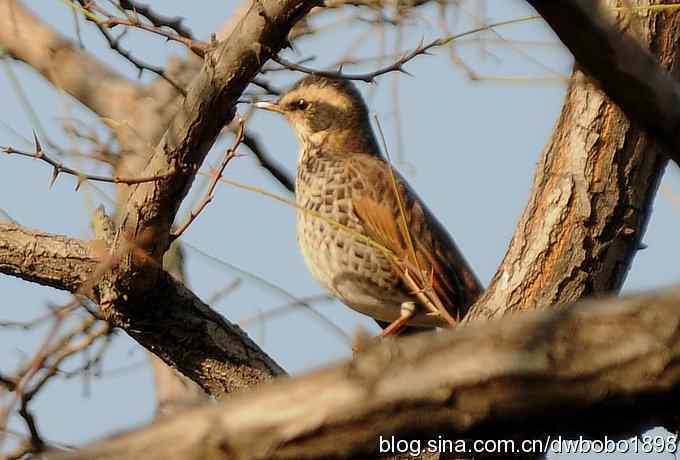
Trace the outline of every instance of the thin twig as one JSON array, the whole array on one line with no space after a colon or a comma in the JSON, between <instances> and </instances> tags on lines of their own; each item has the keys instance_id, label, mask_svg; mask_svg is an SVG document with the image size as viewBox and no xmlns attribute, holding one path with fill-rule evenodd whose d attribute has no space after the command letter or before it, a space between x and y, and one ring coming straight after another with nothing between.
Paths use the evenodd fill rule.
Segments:
<instances>
[{"instance_id":1,"label":"thin twig","mask_svg":"<svg viewBox=\"0 0 680 460\"><path fill-rule=\"evenodd\" d=\"M87 174L68 167L52 158L45 153L37 137L34 132L35 151L31 152L23 150L16 149L10 146L0 147L0 151L9 155L13 154L31 158L38 159L50 165L53 169L50 184L50 188L54 183L60 173L63 173L75 176L77 180L76 190L78 190L84 181L88 180L93 181L129 185L162 180L170 177L176 173L174 171L165 174L149 177L127 178L116 176L111 177L98 175Z\"/></svg>"},{"instance_id":2,"label":"thin twig","mask_svg":"<svg viewBox=\"0 0 680 460\"><path fill-rule=\"evenodd\" d=\"M206 300L206 304L213 306L223 298L233 292L241 285L242 281L240 278L236 278L232 280L224 286L219 289L214 293Z\"/></svg>"},{"instance_id":3,"label":"thin twig","mask_svg":"<svg viewBox=\"0 0 680 460\"><path fill-rule=\"evenodd\" d=\"M498 22L474 29L458 34L437 39L425 45L421 45L406 54L388 66L366 73L351 74L340 71L330 71L318 70L290 62L278 56L272 57L272 60L289 69L300 72L329 78L349 80L357 80L369 83L374 82L377 77L391 72L409 73L402 68L405 64L414 58L420 55L427 55L429 50L436 47L447 45L453 41L472 34L492 29L496 27L523 22L539 18L541 16L528 16L510 20Z\"/></svg>"},{"instance_id":4,"label":"thin twig","mask_svg":"<svg viewBox=\"0 0 680 460\"><path fill-rule=\"evenodd\" d=\"M243 327L247 327L256 322L260 322L273 319L277 317L302 308L306 305L310 305L314 303L318 303L335 300L336 299L328 294L321 294L319 295L305 297L295 301L288 302L265 311L261 311L255 315L238 321L238 324Z\"/></svg>"},{"instance_id":5,"label":"thin twig","mask_svg":"<svg viewBox=\"0 0 680 460\"><path fill-rule=\"evenodd\" d=\"M0 411L0 435L4 432L8 424L9 416L18 402L23 400L24 393L27 385L31 379L42 367L45 361L49 356L49 351L51 342L56 336L65 317L61 315L57 315L53 324L46 335L36 353L27 366L25 372L18 374L21 376L16 379L16 385L14 389L14 396L8 405ZM0 442L2 441L2 437L0 437Z\"/></svg>"},{"instance_id":6,"label":"thin twig","mask_svg":"<svg viewBox=\"0 0 680 460\"><path fill-rule=\"evenodd\" d=\"M383 130L378 118L376 114L375 120L388 164L391 183L400 214L400 218L398 224L400 224L402 235L407 244L407 253L403 260L393 259L393 263L396 262L395 267L415 296L420 300L422 304L432 312L436 312L442 318L451 326L455 326L457 322L450 314L432 287L432 283L428 281L427 275L421 264L416 251L414 242L407 222L404 204L392 165ZM409 262L409 255L414 260ZM412 277L414 272L417 276L417 278Z\"/></svg>"},{"instance_id":7,"label":"thin twig","mask_svg":"<svg viewBox=\"0 0 680 460\"><path fill-rule=\"evenodd\" d=\"M25 321L6 321L0 320L0 328L19 328L25 330L30 330L42 324L46 321L59 315L64 316L68 315L70 312L75 310L79 305L70 301L69 303L63 306L55 308L50 308L48 312L42 314L31 320Z\"/></svg>"},{"instance_id":8,"label":"thin twig","mask_svg":"<svg viewBox=\"0 0 680 460\"><path fill-rule=\"evenodd\" d=\"M28 408L28 401L24 398L22 398L21 406L18 412L23 419L29 432L30 452L34 454L40 453L46 450L47 446L37 427L35 419Z\"/></svg>"},{"instance_id":9,"label":"thin twig","mask_svg":"<svg viewBox=\"0 0 680 460\"><path fill-rule=\"evenodd\" d=\"M124 26L136 28L159 35L170 41L174 41L183 44L188 48L192 50L198 50L197 55L202 50L204 50L206 45L202 42L173 33L152 25L145 24L135 19L126 19L115 17L111 17L101 22L97 23L97 25L105 29L112 29L117 26Z\"/></svg>"},{"instance_id":10,"label":"thin twig","mask_svg":"<svg viewBox=\"0 0 680 460\"><path fill-rule=\"evenodd\" d=\"M114 38L108 30L110 26L105 25L107 20L103 20L91 10L97 5L93 2L84 0L78 0L80 7L69 1L65 0L71 7L83 13L87 20L94 23L109 45L109 47L120 55L138 69L140 73L144 70L153 72L166 81L178 91L181 95L186 96L186 90L178 83L168 76L164 69L141 61L133 56L131 52L123 49L120 45L120 37ZM110 16L109 20L114 17Z\"/></svg>"},{"instance_id":11,"label":"thin twig","mask_svg":"<svg viewBox=\"0 0 680 460\"><path fill-rule=\"evenodd\" d=\"M175 31L179 35L193 40L193 35L189 29L183 25L183 17L167 17L153 11L149 5L140 4L134 0L120 0L119 3L120 7L128 11L140 14L145 17L154 25L158 27L167 27Z\"/></svg>"},{"instance_id":12,"label":"thin twig","mask_svg":"<svg viewBox=\"0 0 680 460\"><path fill-rule=\"evenodd\" d=\"M236 155L237 148L243 141L245 133L245 120L239 117L239 128L233 145L226 151L218 168L214 169L211 174L211 180L207 191L203 198L198 204L195 209L191 211L187 220L174 231L170 235L171 241L179 238L182 234L193 222L208 204L213 200L215 190L222 176L224 170L228 164Z\"/></svg>"},{"instance_id":13,"label":"thin twig","mask_svg":"<svg viewBox=\"0 0 680 460\"><path fill-rule=\"evenodd\" d=\"M292 294L283 288L272 282L255 274L227 262L185 241L184 245L206 259L218 264L223 267L236 272L244 278L251 280L279 295L281 295L290 301L300 305L303 311L308 313L321 324L326 326L327 330L339 338L350 347L353 339L341 328L335 324L332 320L322 313L315 309L308 303ZM271 194L271 196L284 202L290 203L290 200ZM234 182L223 178L219 180L224 183L234 185ZM244 189L249 190L255 189L246 186ZM267 195L268 191L263 193Z\"/></svg>"},{"instance_id":14,"label":"thin twig","mask_svg":"<svg viewBox=\"0 0 680 460\"><path fill-rule=\"evenodd\" d=\"M282 92L282 90L273 86L270 82L259 78L254 78L250 83L263 89L266 93L274 95L280 95Z\"/></svg>"}]
</instances>

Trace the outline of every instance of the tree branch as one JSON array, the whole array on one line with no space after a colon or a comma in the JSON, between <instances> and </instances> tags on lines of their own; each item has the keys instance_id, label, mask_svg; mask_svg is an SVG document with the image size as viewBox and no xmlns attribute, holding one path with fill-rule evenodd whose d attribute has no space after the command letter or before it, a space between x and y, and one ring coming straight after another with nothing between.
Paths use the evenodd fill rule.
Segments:
<instances>
[{"instance_id":1,"label":"tree branch","mask_svg":"<svg viewBox=\"0 0 680 460\"><path fill-rule=\"evenodd\" d=\"M572 76L558 124L537 165L531 194L527 205L516 227L509 249L486 291L469 312L466 321L500 316L511 311L540 308L573 302L585 296L618 291L624 283L629 268L639 248L651 213L653 200L667 162L663 149L642 129L631 124L623 112L602 92L601 88L577 69ZM654 50L659 61L677 76L680 60L680 16L649 12L645 17L623 18L636 21L642 43Z\"/></svg>"},{"instance_id":2,"label":"tree branch","mask_svg":"<svg viewBox=\"0 0 680 460\"><path fill-rule=\"evenodd\" d=\"M145 347L198 383L209 393L216 396L267 380L273 376L283 374L283 370L268 357L237 327L223 319L161 269L160 258L167 248L170 228L178 208L206 154L220 131L233 116L235 103L243 90L269 56L286 44L286 35L295 22L318 2L294 0L280 2L272 0L253 2L227 38L208 53L204 66L188 89L188 94L170 124L144 123L151 131L140 137L135 131L127 136L131 143L120 142L139 155L148 139L163 125L167 129L148 162L145 170L165 171L152 177L164 177L149 188L137 183L129 189L129 197L120 213L120 226L111 248L104 255L117 261L86 290L100 306L102 313L113 326L122 328ZM17 37L0 36L13 56L24 59L39 70L59 87L79 82L71 74L76 68L78 75L87 75L83 92L75 96L101 115L109 107L97 105L96 93L111 100L111 94L89 85L113 78L106 70L41 23L15 2L0 0L0 14L5 7L5 34L15 33ZM30 265L8 264L5 272L30 279L37 279ZM52 51L46 54L38 49L21 50L24 40ZM132 105L139 108L141 113L167 101L159 97L153 104ZM131 121L129 112L111 116L118 125ZM71 290L77 288L76 282L64 286L58 279L48 279L54 286ZM52 73L58 61L65 74L63 81ZM125 98L110 103L117 107L126 107ZM146 178L145 172L133 171ZM129 127L116 132L132 131ZM159 120L158 114L149 120ZM52 59L57 53L59 61Z\"/></svg>"},{"instance_id":3,"label":"tree branch","mask_svg":"<svg viewBox=\"0 0 680 460\"><path fill-rule=\"evenodd\" d=\"M68 93L98 115L120 121L128 118L129 106L138 106L137 101L144 98L144 88L127 80L105 64L77 46L70 40L56 32L36 17L17 0L0 0L0 46L12 57L28 64L59 89Z\"/></svg>"},{"instance_id":4,"label":"tree branch","mask_svg":"<svg viewBox=\"0 0 680 460\"><path fill-rule=\"evenodd\" d=\"M127 298L127 310L132 313L125 324L117 324L141 344L200 385L213 396L242 389L284 374L283 370L270 358L237 326L229 322L205 304L169 274L162 271L152 292L132 293ZM12 224L0 224L0 272L59 289L78 292L85 286L97 286L96 280L91 279L108 253L101 242L89 242L34 231ZM97 302L99 287L95 287L93 292L83 292Z\"/></svg>"},{"instance_id":5,"label":"tree branch","mask_svg":"<svg viewBox=\"0 0 680 460\"><path fill-rule=\"evenodd\" d=\"M9 275L18 277L28 281L72 292L77 292L89 278L96 268L99 262L96 252L96 245L76 239L31 230L12 224L0 223L0 272Z\"/></svg>"},{"instance_id":6,"label":"tree branch","mask_svg":"<svg viewBox=\"0 0 680 460\"><path fill-rule=\"evenodd\" d=\"M269 56L286 43L286 36L292 25L314 5L314 1L291 0L283 1L255 1L232 34L208 54L202 70L189 87L187 95L141 175L146 177L148 171L157 171L161 175L174 169L176 174L149 187L147 183L132 186L120 219L120 226L111 250L112 254L121 254L121 262L101 279L96 288L97 300L105 317L115 326L120 327L167 363L176 367L211 394L216 395L243 387L245 382L256 383L283 371L265 355L235 326L222 319L160 269L160 259L168 247L170 227L181 202L189 188L199 167L218 134L234 115L234 105L243 90ZM227 341L227 349L221 347Z\"/></svg>"},{"instance_id":7,"label":"tree branch","mask_svg":"<svg viewBox=\"0 0 680 460\"><path fill-rule=\"evenodd\" d=\"M667 147L666 153L680 165L680 83L667 72L661 69L654 57L630 36L616 29L603 15L603 3L590 0L527 0L540 13L575 57L577 63L600 82L605 93L617 103L630 118L645 128Z\"/></svg>"},{"instance_id":8,"label":"tree branch","mask_svg":"<svg viewBox=\"0 0 680 460\"><path fill-rule=\"evenodd\" d=\"M197 170L220 131L233 117L235 104L244 89L265 61L287 43L286 36L293 24L318 2L315 1L290 0L285 2L265 1L253 2L248 12L233 33L208 54L202 70L189 87L187 97L174 117L141 175L149 177L148 172L155 171L161 175L174 169L180 172L166 181L157 182L151 186L147 183L133 186L121 220L123 240L140 241L140 236L151 230L156 237L145 241L153 242L145 248L155 259L159 259L167 248L169 239L168 235L176 213L194 178Z\"/></svg>"},{"instance_id":9,"label":"tree branch","mask_svg":"<svg viewBox=\"0 0 680 460\"><path fill-rule=\"evenodd\" d=\"M366 458L378 451L380 436L424 436L435 439L438 434L456 439L472 436L483 438L518 436L540 440L551 433L626 436L652 424L662 424L674 417L680 386L680 287L634 297L587 301L558 312L521 314L508 321L479 323L440 334L426 334L382 343L345 364L289 380L229 399L218 406L199 409L129 434L98 443L77 453L51 455L51 460L100 459L151 459L172 458L275 459L327 459Z\"/></svg>"}]
</instances>

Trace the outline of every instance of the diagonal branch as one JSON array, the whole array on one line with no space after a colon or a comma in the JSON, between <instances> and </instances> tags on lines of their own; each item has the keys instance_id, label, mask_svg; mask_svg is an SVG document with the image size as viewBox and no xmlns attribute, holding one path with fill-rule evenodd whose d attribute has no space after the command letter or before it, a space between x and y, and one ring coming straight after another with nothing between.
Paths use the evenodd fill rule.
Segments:
<instances>
[{"instance_id":1,"label":"diagonal branch","mask_svg":"<svg viewBox=\"0 0 680 460\"><path fill-rule=\"evenodd\" d=\"M145 347L198 383L210 394L216 396L268 380L284 371L268 357L236 326L226 321L161 269L160 258L167 249L170 229L178 209L208 151L219 133L234 115L234 103L264 62L287 42L286 37L293 24L318 2L311 0L261 0L252 3L227 38L209 51L202 69L188 88L188 93L174 117L166 126L166 131L152 152L145 169L138 174L142 177L163 177L158 181L133 184L120 211L120 226L111 248L104 250L101 242L96 245L100 259L115 259L115 264L106 264L95 280L89 279L86 291L99 306L103 315L112 325L123 329ZM59 87L68 86L85 77L85 92L77 94L94 110L110 114L114 110L92 97L91 90L108 98L112 95L90 86L113 76L45 26L14 2L0 0L0 14L5 7L7 14L0 17L7 27L0 32L0 43L10 43L12 56L25 59L46 58L48 63L30 62ZM53 277L51 272L35 274L32 264L11 260L13 247L5 246L10 263L1 262L4 272L75 292L84 280L62 273ZM52 73L54 53L60 56L64 69L75 69L84 77L71 76L70 71L56 79ZM49 53L42 52L40 47L24 46L29 50L21 50L30 31L43 48L48 43ZM89 245L71 240L67 244L75 244L81 252ZM128 120L129 114L120 113L116 120ZM112 105L125 107L124 99L118 99ZM126 83L127 89L134 93L140 89ZM13 30L20 38L6 36ZM71 66L71 60L78 60L78 66ZM68 284L59 280L65 276ZM147 171L158 171L149 176ZM28 250L30 257L37 255Z\"/></svg>"},{"instance_id":2,"label":"diagonal branch","mask_svg":"<svg viewBox=\"0 0 680 460\"><path fill-rule=\"evenodd\" d=\"M601 11L605 4L601 1L583 0L527 0L540 13L575 57L578 64L599 81L604 92L621 107L628 117L642 126L666 146L667 153L676 163L680 163L680 82L661 68L653 56L629 35L621 32L605 19Z\"/></svg>"},{"instance_id":3,"label":"diagonal branch","mask_svg":"<svg viewBox=\"0 0 680 460\"><path fill-rule=\"evenodd\" d=\"M249 10L232 34L207 54L203 68L188 88L186 100L180 106L144 170L140 174L146 177L158 176L175 169L179 172L166 181L133 185L121 219L123 240L137 241L141 235L150 230L158 238L146 248L154 258L158 259L167 250L170 229L182 200L188 191L197 171L220 131L231 121L235 112L234 106L243 91L265 61L287 43L287 33L297 20L318 3L314 0L290 0L285 2L261 1L253 2Z\"/></svg>"},{"instance_id":4,"label":"diagonal branch","mask_svg":"<svg viewBox=\"0 0 680 460\"><path fill-rule=\"evenodd\" d=\"M604 94L600 86L576 67L573 73L559 121L536 167L533 187L526 207L516 227L508 250L489 286L477 303L471 309L465 320L495 317L514 311L541 308L573 302L583 297L619 291L635 256L640 248L660 179L668 161L661 145L643 129L632 123L613 101ZM641 43L653 50L657 60L669 69L680 69L680 15L651 12L643 17L622 18L623 26L627 20L635 20ZM606 3L613 9L618 2L611 0Z\"/></svg>"},{"instance_id":5,"label":"diagonal branch","mask_svg":"<svg viewBox=\"0 0 680 460\"><path fill-rule=\"evenodd\" d=\"M140 14L148 19L154 26L161 27L167 27L175 31L179 35L188 38L193 38L193 35L187 27L183 25L183 17L166 17L152 10L152 9L149 5L138 3L133 0L120 0L119 3L120 7L135 14Z\"/></svg>"}]
</instances>

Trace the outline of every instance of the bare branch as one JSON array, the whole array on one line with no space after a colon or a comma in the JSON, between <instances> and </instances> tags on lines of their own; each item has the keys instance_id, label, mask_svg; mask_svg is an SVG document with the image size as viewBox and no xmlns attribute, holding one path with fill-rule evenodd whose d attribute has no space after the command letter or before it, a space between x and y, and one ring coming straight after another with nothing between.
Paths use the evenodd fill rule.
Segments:
<instances>
[{"instance_id":1,"label":"bare branch","mask_svg":"<svg viewBox=\"0 0 680 460\"><path fill-rule=\"evenodd\" d=\"M156 66L143 62L137 58L129 51L123 49L120 44L120 36L115 39L109 31L109 29L117 25L125 25L153 32L182 43L186 40L190 40L180 36L175 36L160 29L153 26L149 26L138 21L125 20L118 18L110 17L106 20L99 20L96 15L92 14L85 15L86 20L93 22L109 45L109 47L137 68L140 73L144 70L151 71L166 81L178 91L181 95L186 96L186 90L177 82L172 79L162 67ZM91 12L96 4L90 1L82 0L78 0L85 12Z\"/></svg>"},{"instance_id":2,"label":"bare branch","mask_svg":"<svg viewBox=\"0 0 680 460\"><path fill-rule=\"evenodd\" d=\"M38 430L34 416L28 409L26 401L22 399L22 403L19 412L20 415L24 420L30 435L29 442L30 440L30 450L27 452L34 453L40 453L46 450L47 445Z\"/></svg>"},{"instance_id":3,"label":"bare branch","mask_svg":"<svg viewBox=\"0 0 680 460\"><path fill-rule=\"evenodd\" d=\"M51 29L16 0L0 0L0 44L9 55L28 64L41 74L57 88L67 92L91 110L101 116L117 120L126 120L129 114L129 107L137 105L137 101L143 99L145 94L143 87L130 82L69 40Z\"/></svg>"},{"instance_id":4,"label":"bare branch","mask_svg":"<svg viewBox=\"0 0 680 460\"><path fill-rule=\"evenodd\" d=\"M120 0L119 5L124 9L143 16L147 18L151 23L157 27L167 27L175 31L179 35L193 40L193 35L190 30L183 25L183 17L167 17L153 11L149 5L145 5L133 0Z\"/></svg>"},{"instance_id":5,"label":"bare branch","mask_svg":"<svg viewBox=\"0 0 680 460\"><path fill-rule=\"evenodd\" d=\"M202 161L219 133L234 115L234 105L249 82L256 74L263 63L286 42L286 34L290 27L314 5L316 1L291 0L286 2L260 1L253 3L238 28L238 33L234 32L207 55L205 65L190 87L186 98L168 128L141 175L149 177L164 174L180 165L183 172L162 183L147 183L134 186L121 218L124 225L121 241L125 239L137 239L134 235L151 234L155 235L148 247L153 258L158 260L168 246L170 229L182 199L186 194ZM130 278L121 272L118 279Z\"/></svg>"},{"instance_id":6,"label":"bare branch","mask_svg":"<svg viewBox=\"0 0 680 460\"><path fill-rule=\"evenodd\" d=\"M227 321L205 304L169 274L161 272L153 289L147 292L131 292L127 298L127 311L134 313L123 326L124 330L146 348L202 386L211 395L216 396L270 380L273 376L283 375L284 371L270 358L237 326ZM0 224L0 272L71 292L88 291L98 301L99 285L91 278L101 271L101 258L107 253L102 251L101 242L88 242L33 231L11 224Z\"/></svg>"},{"instance_id":7,"label":"bare branch","mask_svg":"<svg viewBox=\"0 0 680 460\"><path fill-rule=\"evenodd\" d=\"M245 120L239 118L239 128L233 145L225 151L220 165L211 172L211 179L204 197L199 202L194 209L190 211L190 214L186 221L177 228L171 235L172 240L179 238L209 203L213 200L215 191L225 169L228 164L236 155L237 148L242 142L244 138L245 128Z\"/></svg>"},{"instance_id":8,"label":"bare branch","mask_svg":"<svg viewBox=\"0 0 680 460\"><path fill-rule=\"evenodd\" d=\"M0 223L0 272L9 275L18 277L29 281L67 291L76 292L86 283L98 264L97 245L79 240L26 229L14 224Z\"/></svg>"},{"instance_id":9,"label":"bare branch","mask_svg":"<svg viewBox=\"0 0 680 460\"><path fill-rule=\"evenodd\" d=\"M35 136L36 146L35 152L31 152L14 148L10 146L0 147L0 151L9 155L13 154L31 158L38 159L50 165L53 171L50 181L50 187L54 184L60 173L63 173L75 176L77 179L76 191L87 180L100 182L132 185L147 182L159 181L168 178L174 174L174 170L165 174L152 177L141 177L127 178L114 176L112 177L98 175L94 175L81 172L64 165L46 154Z\"/></svg>"},{"instance_id":10,"label":"bare branch","mask_svg":"<svg viewBox=\"0 0 680 460\"><path fill-rule=\"evenodd\" d=\"M295 184L293 179L282 168L264 149L255 135L246 131L243 141L243 145L247 147L253 154L262 168L266 171L287 190L293 193L295 192Z\"/></svg>"},{"instance_id":11,"label":"bare branch","mask_svg":"<svg viewBox=\"0 0 680 460\"><path fill-rule=\"evenodd\" d=\"M529 0L530 4L539 12L569 49L580 66L600 82L605 93L622 108L625 113L665 144L668 154L676 163L680 163L680 83L659 65L656 59L629 35L622 33L603 17L601 10L605 3L588 0L570 0L557 2L550 0Z\"/></svg>"},{"instance_id":12,"label":"bare branch","mask_svg":"<svg viewBox=\"0 0 680 460\"><path fill-rule=\"evenodd\" d=\"M367 458L378 453L380 435L401 438L436 439L438 434L452 439L497 438L545 439L548 434L561 433L566 437L578 432L590 436L627 436L653 423L662 424L674 418L680 384L680 308L680 287L634 297L582 302L560 312L519 314L511 321L487 322L437 334L425 334L383 343L357 356L352 362L285 381L228 400L216 407L205 407L134 432L104 441L78 452L51 455L50 460L108 459L119 458L152 460L172 457L178 459L215 456L226 459L330 459ZM549 416L559 410L560 417Z\"/></svg>"},{"instance_id":13,"label":"bare branch","mask_svg":"<svg viewBox=\"0 0 680 460\"><path fill-rule=\"evenodd\" d=\"M577 69L573 73L560 119L537 165L531 195L514 233L509 249L486 291L470 311L466 320L495 317L514 311L541 308L569 303L586 296L618 291L624 283L629 268L641 245L660 179L667 163L663 149L641 129L632 124L621 110L602 92L601 87ZM635 16L643 43L653 48L658 60L668 67L677 68L680 58L677 45L680 41L680 14L651 13L643 17Z\"/></svg>"},{"instance_id":14,"label":"bare branch","mask_svg":"<svg viewBox=\"0 0 680 460\"><path fill-rule=\"evenodd\" d=\"M339 71L326 71L313 69L302 65L290 62L278 56L272 57L273 60L288 69L314 75L337 79L354 80L358 80L371 83L379 76L392 72L399 72L409 74L403 68L404 64L417 56L426 54L429 49L449 43L450 39L438 39L426 44L418 47L391 64L380 69L371 72L359 74L350 74Z\"/></svg>"},{"instance_id":15,"label":"bare branch","mask_svg":"<svg viewBox=\"0 0 680 460\"><path fill-rule=\"evenodd\" d=\"M356 80L372 83L379 76L392 72L399 72L409 74L402 68L405 64L414 58L420 55L427 55L429 50L437 47L447 45L454 41L463 37L498 27L527 21L536 19L536 15L494 23L458 34L434 40L427 44L422 44L413 50L407 53L392 63L386 66L372 72L357 74L350 74L339 71L325 71L310 68L300 64L290 62L278 56L273 56L272 60L278 63L288 69L314 75L337 79Z\"/></svg>"}]
</instances>

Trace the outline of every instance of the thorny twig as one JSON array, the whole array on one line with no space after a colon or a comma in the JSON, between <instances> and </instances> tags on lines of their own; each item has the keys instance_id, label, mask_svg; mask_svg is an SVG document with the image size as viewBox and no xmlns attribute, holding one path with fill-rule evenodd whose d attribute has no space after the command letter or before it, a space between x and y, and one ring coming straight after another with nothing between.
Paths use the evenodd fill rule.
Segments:
<instances>
[{"instance_id":1,"label":"thorny twig","mask_svg":"<svg viewBox=\"0 0 680 460\"><path fill-rule=\"evenodd\" d=\"M226 150L219 167L214 169L211 174L211 180L207 191L202 200L197 204L196 208L191 211L187 220L174 231L170 235L172 241L179 238L182 234L193 222L203 210L213 199L215 190L222 176L224 170L228 164L236 155L237 148L243 141L245 133L245 120L239 117L239 128L234 143L230 148Z\"/></svg>"},{"instance_id":2,"label":"thorny twig","mask_svg":"<svg viewBox=\"0 0 680 460\"><path fill-rule=\"evenodd\" d=\"M16 403L20 402L18 413L24 421L29 434L28 439L22 447L22 451L33 453L39 453L46 449L47 445L40 434L34 417L29 408L29 403L51 378L58 374L60 365L67 359L89 348L99 337L106 336L112 331L108 323L102 323L93 318L87 318L57 341L52 343L60 326L66 317L63 313L56 313L55 322L42 346L28 365L18 371L12 379L3 378L3 381L14 383L13 387L7 386L15 394L13 400L3 411L3 416L0 423L6 425L6 420ZM82 339L76 342L75 338L84 335ZM97 323L102 324L98 329L93 326ZM67 311L70 309L58 309L59 312Z\"/></svg>"},{"instance_id":3,"label":"thorny twig","mask_svg":"<svg viewBox=\"0 0 680 460\"><path fill-rule=\"evenodd\" d=\"M109 45L110 48L115 51L139 70L140 74L144 69L153 72L166 81L178 91L181 95L186 96L186 90L169 76L162 67L152 65L141 61L133 56L131 52L124 50L120 45L120 39L122 35L116 38L112 36L108 29L115 24L106 25L107 20L102 20L92 11L96 10L107 15L108 20L120 19L109 15L91 0L77 0L80 4L85 17L89 21L94 23ZM139 21L132 21L138 24L126 24L127 25L139 27ZM151 26L154 32L160 31L162 29ZM184 38L177 34L177 41L182 41ZM71 5L74 9L79 8L75 5Z\"/></svg>"},{"instance_id":4,"label":"thorny twig","mask_svg":"<svg viewBox=\"0 0 680 460\"><path fill-rule=\"evenodd\" d=\"M162 29L152 25L145 24L135 19L126 19L115 17L111 17L96 24L105 29L112 29L116 26L124 26L137 28L149 32L159 35L170 41L175 41L185 45L192 50L196 49L197 43L200 47L201 43L194 40Z\"/></svg>"},{"instance_id":5,"label":"thorny twig","mask_svg":"<svg viewBox=\"0 0 680 460\"><path fill-rule=\"evenodd\" d=\"M33 358L23 370L12 380L16 383L13 390L14 396L8 405L0 411L0 434L5 433L8 423L8 419L14 408L19 401L23 401L26 387L32 378L43 366L49 355L50 345L57 334L65 317L60 314L56 314L54 323L48 332ZM0 442L4 439L0 436Z\"/></svg>"},{"instance_id":6,"label":"thorny twig","mask_svg":"<svg viewBox=\"0 0 680 460\"><path fill-rule=\"evenodd\" d=\"M405 64L414 58L420 55L428 55L430 49L448 44L463 37L484 31L492 29L496 27L518 23L536 19L539 16L528 16L526 17L503 21L472 29L462 33L446 37L439 38L424 45L422 44L413 50L407 53L391 64L387 66L371 72L354 74L345 73L341 70L337 71L327 71L310 68L299 64L292 63L278 56L272 57L272 60L289 69L300 72L329 78L349 80L357 80L369 83L374 82L377 77L391 72L409 73L402 68Z\"/></svg>"},{"instance_id":7,"label":"thorny twig","mask_svg":"<svg viewBox=\"0 0 680 460\"><path fill-rule=\"evenodd\" d=\"M75 176L77 179L76 191L87 180L94 181L118 184L125 184L129 185L162 180L175 175L174 171L165 174L149 177L127 178L116 176L115 177L87 174L68 167L48 156L44 151L37 137L34 132L35 151L31 152L23 150L16 149L10 146L0 147L0 151L9 155L13 154L31 158L38 159L50 165L53 169L50 181L50 188L54 183L60 173L63 173Z\"/></svg>"}]
</instances>

